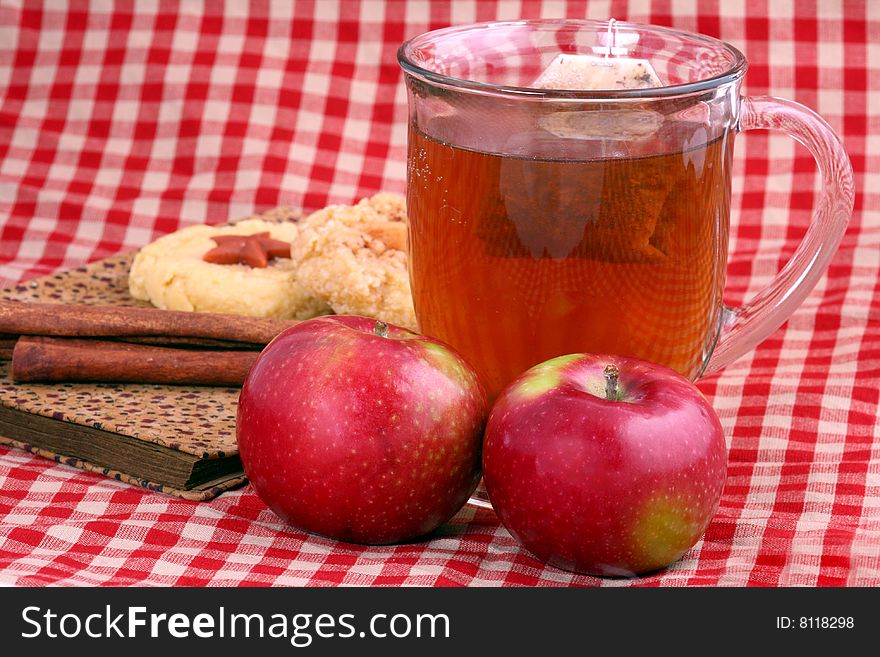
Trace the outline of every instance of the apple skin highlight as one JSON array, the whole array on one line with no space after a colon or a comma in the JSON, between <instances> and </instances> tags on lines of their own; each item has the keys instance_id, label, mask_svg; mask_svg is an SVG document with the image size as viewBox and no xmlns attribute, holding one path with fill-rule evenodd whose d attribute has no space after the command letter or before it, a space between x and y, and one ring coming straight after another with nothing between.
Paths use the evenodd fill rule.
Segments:
<instances>
[{"instance_id":1,"label":"apple skin highlight","mask_svg":"<svg viewBox=\"0 0 880 657\"><path fill-rule=\"evenodd\" d=\"M524 373L503 392L490 413L483 450L484 479L490 499L502 523L535 557L567 570L603 576L631 576L657 570L677 560L698 541L716 512L726 477L727 451L720 422L710 404L691 382L668 368L635 359L604 355L575 354L550 360ZM608 399L608 365L616 366L615 399Z\"/></svg>"},{"instance_id":2,"label":"apple skin highlight","mask_svg":"<svg viewBox=\"0 0 880 657\"><path fill-rule=\"evenodd\" d=\"M280 517L300 529L344 541L371 544L386 544L410 540L435 530L464 504L479 482L481 443L488 409L486 395L473 369L449 347L405 329L361 317L331 316L306 321L283 332L262 352L242 387L237 416L237 435L243 467L260 498Z\"/></svg>"}]
</instances>

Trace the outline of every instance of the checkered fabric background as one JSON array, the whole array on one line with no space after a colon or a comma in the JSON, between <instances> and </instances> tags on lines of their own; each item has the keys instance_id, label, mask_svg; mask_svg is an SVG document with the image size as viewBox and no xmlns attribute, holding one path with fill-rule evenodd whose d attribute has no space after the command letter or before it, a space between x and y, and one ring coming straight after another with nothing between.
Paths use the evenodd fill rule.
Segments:
<instances>
[{"instance_id":1,"label":"checkered fabric background","mask_svg":"<svg viewBox=\"0 0 880 657\"><path fill-rule=\"evenodd\" d=\"M843 137L856 173L856 208L852 223L826 278L787 324L750 355L700 384L720 415L730 449L729 478L718 513L701 542L669 570L637 581L601 581L542 566L518 545L489 512L465 510L428 541L373 549L308 536L282 525L248 487L206 503L190 503L143 491L12 450L0 448L0 583L26 585L152 584L157 585L880 585L880 425L877 420L880 366L880 3L870 0L726 0L441 2L301 1L208 3L162 1L130 3L0 0L0 283L11 283L134 248L185 224L222 221L280 204L311 209L405 186L405 96L395 56L398 43L428 29L478 20L561 16L628 19L702 32L736 44L751 61L744 91L792 98L819 111ZM784 137L751 132L738 138L728 302L739 303L767 284L796 247L809 220L819 180L807 151Z\"/></svg>"}]
</instances>

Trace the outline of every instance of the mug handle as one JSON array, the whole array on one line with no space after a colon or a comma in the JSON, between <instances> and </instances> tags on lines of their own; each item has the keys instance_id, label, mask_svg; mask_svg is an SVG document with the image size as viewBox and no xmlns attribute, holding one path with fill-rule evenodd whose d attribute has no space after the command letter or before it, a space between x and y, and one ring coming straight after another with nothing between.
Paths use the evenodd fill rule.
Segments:
<instances>
[{"instance_id":1,"label":"mug handle","mask_svg":"<svg viewBox=\"0 0 880 657\"><path fill-rule=\"evenodd\" d=\"M854 190L852 166L840 139L826 121L810 109L793 101L772 97L746 97L741 99L739 120L737 130L770 129L784 132L806 147L815 158L822 180L821 200L804 237L794 254L767 288L741 307L722 306L719 331L714 349L700 376L720 369L752 350L785 322L812 290L827 268L843 236L853 208Z\"/></svg>"}]
</instances>

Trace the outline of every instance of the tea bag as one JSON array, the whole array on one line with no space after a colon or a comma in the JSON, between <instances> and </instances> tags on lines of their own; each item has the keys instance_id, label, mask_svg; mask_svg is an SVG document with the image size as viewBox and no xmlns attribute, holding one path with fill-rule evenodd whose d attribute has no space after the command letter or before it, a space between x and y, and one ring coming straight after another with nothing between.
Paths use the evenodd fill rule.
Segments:
<instances>
[{"instance_id":1,"label":"tea bag","mask_svg":"<svg viewBox=\"0 0 880 657\"><path fill-rule=\"evenodd\" d=\"M606 32L597 34L597 45L592 47L593 54L572 53L559 53L534 82L535 88L566 90L602 90L651 88L662 86L660 79L649 60L629 57L630 47L638 43L639 35L632 32L619 32L616 19L610 18Z\"/></svg>"},{"instance_id":2,"label":"tea bag","mask_svg":"<svg viewBox=\"0 0 880 657\"><path fill-rule=\"evenodd\" d=\"M650 61L640 59L564 53L558 55L534 82L535 88L570 90L600 90L653 88L662 85ZM564 138L617 141L646 139L655 133L663 122L663 117L660 113L646 109L592 110L575 107L545 114L538 119L538 126L558 137Z\"/></svg>"},{"instance_id":3,"label":"tea bag","mask_svg":"<svg viewBox=\"0 0 880 657\"><path fill-rule=\"evenodd\" d=\"M603 57L592 55L562 53L558 55L534 82L535 88L569 90L589 90L642 89L662 86L650 61L624 57ZM663 115L647 109L592 110L574 108L544 114L538 121L538 125L558 137L580 139L638 140L648 138L656 132L663 120Z\"/></svg>"},{"instance_id":4,"label":"tea bag","mask_svg":"<svg viewBox=\"0 0 880 657\"><path fill-rule=\"evenodd\" d=\"M541 113L536 122L540 133L514 135L534 147L545 140L561 158L567 153L583 153L583 163L576 154L567 164L506 158L502 164L501 181L506 229L510 234L498 243L518 245L534 258L582 257L617 263L660 263L669 256L668 229L662 210L675 180L664 173L667 164L650 158L635 160L626 158L631 142L644 141L656 134L665 117L642 104L635 108L626 103L615 109L588 103L562 102L559 110ZM531 86L544 89L575 90L645 89L663 84L649 61L626 56L637 34L618 34L612 18L603 43L593 48L594 54L559 53Z\"/></svg>"},{"instance_id":5,"label":"tea bag","mask_svg":"<svg viewBox=\"0 0 880 657\"><path fill-rule=\"evenodd\" d=\"M667 158L624 158L590 162L538 161L507 157L501 163L499 179L500 204L498 208L485 208L486 225L477 233L493 246L494 254L503 252L539 259L587 258L601 262L659 264L670 256L676 217L666 213L666 202L679 177Z\"/></svg>"},{"instance_id":6,"label":"tea bag","mask_svg":"<svg viewBox=\"0 0 880 657\"><path fill-rule=\"evenodd\" d=\"M663 117L659 112L643 109L630 109L610 110L604 109L599 111L580 111L576 110L552 112L538 118L538 126L557 137L568 139L595 140L604 140L617 142L645 140L654 135L663 122Z\"/></svg>"},{"instance_id":7,"label":"tea bag","mask_svg":"<svg viewBox=\"0 0 880 657\"><path fill-rule=\"evenodd\" d=\"M639 35L617 31L615 19L609 19L607 32L599 35L599 44L592 48L594 54L572 53L559 53L533 83L534 88L578 91L591 90L617 90L644 89L662 86L660 78L649 60L629 57L630 47L637 42ZM663 120L662 114L646 109L634 109L626 107L616 110L595 111L588 107L584 108L573 107L542 115L537 123L541 128L560 138L621 141L645 139L656 133Z\"/></svg>"},{"instance_id":8,"label":"tea bag","mask_svg":"<svg viewBox=\"0 0 880 657\"><path fill-rule=\"evenodd\" d=\"M594 90L639 89L657 87L662 85L651 63L647 60L624 57L611 57L592 55L559 53L533 83L534 88L565 90Z\"/></svg>"}]
</instances>

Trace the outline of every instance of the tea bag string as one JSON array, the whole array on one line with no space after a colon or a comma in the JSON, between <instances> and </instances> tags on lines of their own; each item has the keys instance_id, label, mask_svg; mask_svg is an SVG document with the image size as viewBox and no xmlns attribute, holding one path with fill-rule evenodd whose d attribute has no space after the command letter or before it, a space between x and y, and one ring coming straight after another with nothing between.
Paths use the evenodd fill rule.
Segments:
<instances>
[{"instance_id":1,"label":"tea bag string","mask_svg":"<svg viewBox=\"0 0 880 657\"><path fill-rule=\"evenodd\" d=\"M610 58L613 51L616 57L616 46L618 29L617 24L618 21L614 18L610 18L608 21L606 40L606 50L604 56L606 60Z\"/></svg>"}]
</instances>

